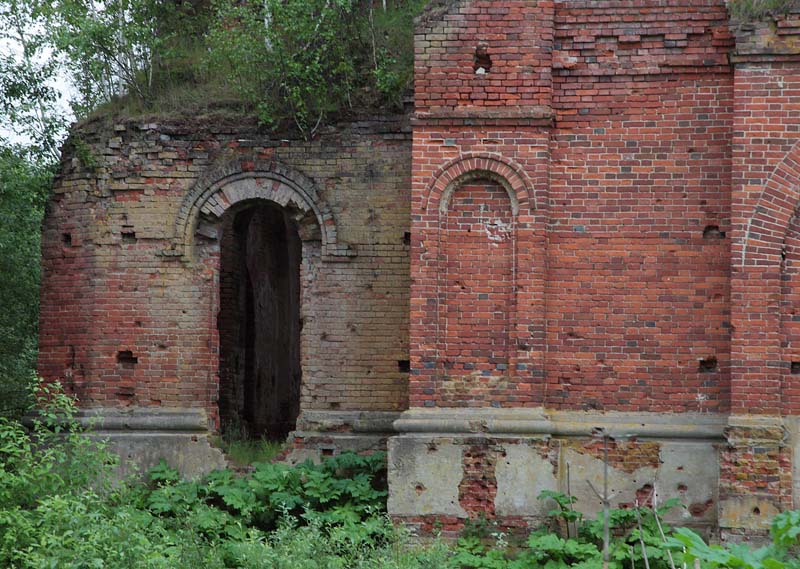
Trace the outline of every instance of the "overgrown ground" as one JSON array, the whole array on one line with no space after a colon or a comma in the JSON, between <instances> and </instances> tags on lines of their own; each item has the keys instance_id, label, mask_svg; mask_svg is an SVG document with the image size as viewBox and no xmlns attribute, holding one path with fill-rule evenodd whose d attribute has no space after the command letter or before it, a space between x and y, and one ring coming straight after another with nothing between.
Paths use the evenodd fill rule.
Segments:
<instances>
[{"instance_id":1,"label":"overgrown ground","mask_svg":"<svg viewBox=\"0 0 800 569\"><path fill-rule=\"evenodd\" d=\"M560 569L564 568L599 569L603 566L603 520L582 520L570 497L548 491L540 497L553 507L552 523L526 536L511 536L486 519L472 520L457 543L436 540L420 545L387 518L385 507L387 493L384 456L339 455L318 465L307 463L294 467L279 463L257 462L247 476L228 470L216 471L197 481L181 481L176 472L163 463L140 478L114 482L115 458L100 444L89 441L74 422L75 402L53 386L38 389L39 418L29 430L18 421L0 418L0 566L22 568L303 568ZM746 546L710 547L692 530L670 528L661 522L663 511L644 508L609 511L610 537L608 567L665 569L692 566L697 558L702 567L758 569L799 569L797 549L800 532L800 510L776 516L772 529L773 545L755 550Z\"/></svg>"}]
</instances>

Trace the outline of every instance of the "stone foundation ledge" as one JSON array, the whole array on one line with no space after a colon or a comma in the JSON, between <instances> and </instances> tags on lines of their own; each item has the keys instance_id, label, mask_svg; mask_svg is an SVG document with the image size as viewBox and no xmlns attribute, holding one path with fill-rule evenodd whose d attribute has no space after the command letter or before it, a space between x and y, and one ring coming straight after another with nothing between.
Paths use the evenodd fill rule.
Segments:
<instances>
[{"instance_id":1,"label":"stone foundation ledge","mask_svg":"<svg viewBox=\"0 0 800 569\"><path fill-rule=\"evenodd\" d=\"M654 495L659 504L675 496L685 507L670 511L666 521L712 532L719 520L720 448L724 446L727 415L703 413L647 413L556 411L541 409L414 409L407 411L393 424L398 435L389 439L389 514L420 529L420 520L448 519L457 526L460 521L484 515L504 526L518 527L521 521L533 528L544 521L553 504L537 499L543 490L569 492L578 499L577 509L591 518L602 512L602 505L592 488L602 490L606 471L608 475L610 500L614 507L630 507L638 501L651 504ZM608 464L606 468L602 431L614 439L608 441Z\"/></svg>"},{"instance_id":2,"label":"stone foundation ledge","mask_svg":"<svg viewBox=\"0 0 800 569\"><path fill-rule=\"evenodd\" d=\"M202 433L208 433L210 428L206 412L202 409L184 408L163 408L131 407L129 408L89 408L80 410L76 418L84 426L91 429L95 432L144 431Z\"/></svg>"},{"instance_id":3,"label":"stone foundation ledge","mask_svg":"<svg viewBox=\"0 0 800 569\"><path fill-rule=\"evenodd\" d=\"M551 411L540 408L532 409L456 408L439 408L435 409L412 409L403 413L393 426L398 434L482 434L494 436L533 436L578 437L593 436L600 428L613 438L696 439L722 440L728 423L728 415L705 413L650 413Z\"/></svg>"},{"instance_id":4,"label":"stone foundation ledge","mask_svg":"<svg viewBox=\"0 0 800 569\"><path fill-rule=\"evenodd\" d=\"M400 416L401 412L375 411L336 411L309 410L302 411L297 423L297 429L288 436L292 447L286 454L285 459L288 463L296 464L310 459L316 463L325 457L348 451L359 453L367 453L377 451L386 451L388 438L395 434L393 424Z\"/></svg>"},{"instance_id":5,"label":"stone foundation ledge","mask_svg":"<svg viewBox=\"0 0 800 569\"><path fill-rule=\"evenodd\" d=\"M357 433L394 433L393 424L402 414L398 411L357 411L303 410L298 418L297 423L297 432L326 433L342 432Z\"/></svg>"},{"instance_id":6,"label":"stone foundation ledge","mask_svg":"<svg viewBox=\"0 0 800 569\"><path fill-rule=\"evenodd\" d=\"M182 408L158 408L132 407L128 408L91 408L79 410L76 420L89 431L91 437L107 442L111 450L120 456L120 465L117 471L119 477L145 472L163 459L172 467L178 470L183 478L196 478L214 470L227 467L223 452L211 444L209 437L212 433L209 427L209 421L204 409Z\"/></svg>"}]
</instances>

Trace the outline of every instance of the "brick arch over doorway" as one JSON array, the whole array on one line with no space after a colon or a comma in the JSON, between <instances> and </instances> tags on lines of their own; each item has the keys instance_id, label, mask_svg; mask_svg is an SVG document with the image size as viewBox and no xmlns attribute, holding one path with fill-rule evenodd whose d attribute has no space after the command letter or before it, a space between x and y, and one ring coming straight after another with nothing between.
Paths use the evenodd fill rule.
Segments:
<instances>
[{"instance_id":1,"label":"brick arch over doorway","mask_svg":"<svg viewBox=\"0 0 800 569\"><path fill-rule=\"evenodd\" d=\"M781 261L781 250L792 219L800 203L800 141L798 141L777 166L766 183L751 216L748 220L744 235L741 259L741 266L754 265L779 265Z\"/></svg>"},{"instance_id":2,"label":"brick arch over doorway","mask_svg":"<svg viewBox=\"0 0 800 569\"><path fill-rule=\"evenodd\" d=\"M463 153L435 170L422 191L420 213L413 221L414 236L412 256L418 255L422 262L412 266L412 296L420 295L420 311L412 310L411 335L420 339L419 348L411 350L412 378L410 404L444 407L485 406L503 407L519 404L541 404L543 393L541 349L544 312L542 286L545 248L541 242L544 221L533 198L533 185L523 167L496 153ZM490 385L491 396L476 391L477 385ZM525 314L520 314L519 306L525 306Z\"/></svg>"},{"instance_id":3,"label":"brick arch over doorway","mask_svg":"<svg viewBox=\"0 0 800 569\"><path fill-rule=\"evenodd\" d=\"M250 200L265 200L300 212L299 217L302 232L304 225L321 243L321 254L323 260L355 256L351 246L339 242L333 214L312 180L302 174L274 161L266 162L239 159L228 162L210 171L199 179L183 200L176 218L173 248L178 255L193 257L194 234L202 223L202 218L219 219L231 207ZM309 220L313 221L318 229L315 233L308 225Z\"/></svg>"},{"instance_id":4,"label":"brick arch over doorway","mask_svg":"<svg viewBox=\"0 0 800 569\"><path fill-rule=\"evenodd\" d=\"M784 408L783 394L786 374L782 342L781 323L782 286L787 237L800 204L800 141L778 163L765 183L758 199L742 227L737 249L733 251L732 306L733 339L732 344L732 397L734 413L757 412L778 415Z\"/></svg>"},{"instance_id":5,"label":"brick arch over doorway","mask_svg":"<svg viewBox=\"0 0 800 569\"><path fill-rule=\"evenodd\" d=\"M187 259L213 270L215 314L219 360L217 400L220 426L224 433L233 437L283 439L296 427L303 387L302 354L308 351L309 331L304 332L303 322L315 320L315 311L310 305L312 275L319 274L322 262L353 255L349 248L339 246L337 229L330 210L311 179L274 161L264 163L239 159L214 169L198 181L183 201L176 225L176 249Z\"/></svg>"},{"instance_id":6,"label":"brick arch over doorway","mask_svg":"<svg viewBox=\"0 0 800 569\"><path fill-rule=\"evenodd\" d=\"M501 184L509 194L511 201L513 214L517 215L521 209L536 210L536 203L529 198L529 190L531 183L523 168L513 162L498 155L489 153L467 153L460 156L443 165L435 174L425 193L425 209L429 211L446 208L454 190L468 178L484 177L492 179Z\"/></svg>"}]
</instances>

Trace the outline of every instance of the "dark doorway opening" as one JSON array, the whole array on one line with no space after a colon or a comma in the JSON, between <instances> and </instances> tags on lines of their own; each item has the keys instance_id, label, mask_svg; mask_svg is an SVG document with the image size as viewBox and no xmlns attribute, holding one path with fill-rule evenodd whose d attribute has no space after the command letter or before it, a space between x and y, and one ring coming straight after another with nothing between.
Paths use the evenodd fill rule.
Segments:
<instances>
[{"instance_id":1,"label":"dark doorway opening","mask_svg":"<svg viewBox=\"0 0 800 569\"><path fill-rule=\"evenodd\" d=\"M284 208L268 202L255 202L247 207L226 213L223 223L221 250L219 333L220 337L220 384L219 407L223 434L237 438L283 440L295 427L299 409L301 373L300 356L300 266L302 246L296 223Z\"/></svg>"}]
</instances>

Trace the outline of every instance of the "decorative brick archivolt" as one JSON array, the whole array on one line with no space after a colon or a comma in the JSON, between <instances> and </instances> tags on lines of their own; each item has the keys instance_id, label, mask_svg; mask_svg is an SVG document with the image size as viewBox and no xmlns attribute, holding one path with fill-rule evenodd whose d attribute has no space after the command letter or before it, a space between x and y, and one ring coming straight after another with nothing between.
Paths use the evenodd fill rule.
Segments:
<instances>
[{"instance_id":1,"label":"decorative brick archivolt","mask_svg":"<svg viewBox=\"0 0 800 569\"><path fill-rule=\"evenodd\" d=\"M459 264L450 255L473 254L447 245L445 234L449 216L454 214L454 197L460 189L474 182L489 181L501 187L507 195L507 226L492 218L492 222L501 228L502 237L493 235L487 225L487 234L492 245L500 245L499 241L506 241L509 247L497 255L508 255L508 289L510 293L505 310L507 319L505 323L495 322L498 327L494 332L498 343L484 346L479 350L498 350L485 358L467 362L471 366L480 366L499 357L497 372L491 372L498 391L517 389L513 379L519 369L527 369L527 358L523 363L517 348L519 338L530 334L519 328L517 309L520 301L528 301L519 297L521 291L517 249L520 237L527 243L533 230L535 205L532 199L532 184L521 166L495 153L466 153L444 164L435 172L425 190L422 202L422 214L419 220L419 237L425 248L424 258L429 259L425 273L418 276L418 284L430 283L436 317L431 329L424 333L432 340L434 367L431 371L438 377L472 373L460 369L452 355L460 350L449 338L451 325L458 341L482 343L478 337L466 336L458 330L465 325L457 320L451 323L451 304L464 301L452 296L449 269ZM475 384L449 382L448 389L440 385L440 405L459 404L470 398ZM459 318L464 317L463 309L469 311L477 308L465 305L458 309ZM505 354L501 355L503 341L499 338L505 338ZM514 396L528 397L515 391ZM485 293L487 303L491 293ZM524 283L529 284L527 274Z\"/></svg>"},{"instance_id":2,"label":"decorative brick archivolt","mask_svg":"<svg viewBox=\"0 0 800 569\"><path fill-rule=\"evenodd\" d=\"M800 141L798 141L777 166L766 183L756 206L744 229L741 262L742 266L776 267L781 264L783 244L792 218L800 205Z\"/></svg>"},{"instance_id":3,"label":"decorative brick archivolt","mask_svg":"<svg viewBox=\"0 0 800 569\"><path fill-rule=\"evenodd\" d=\"M204 174L194 185L184 198L176 219L174 254L191 258L195 234L202 219L213 220L218 219L230 208L248 201L257 200L266 200L296 211L297 220L312 218L319 231L301 231L301 237L320 240L323 260L342 260L356 255L349 245L340 243L334 217L328 205L321 197L318 190L312 180L300 173L274 161L239 160L230 161Z\"/></svg>"},{"instance_id":4,"label":"decorative brick archivolt","mask_svg":"<svg viewBox=\"0 0 800 569\"><path fill-rule=\"evenodd\" d=\"M531 182L521 166L497 154L487 153L466 153L444 164L435 174L425 193L426 199L424 210L433 211L438 208L441 213L446 211L451 197L457 188L468 181L478 179L489 179L497 182L505 188L511 201L513 215L516 216L522 208L536 209L536 205L530 198Z\"/></svg>"},{"instance_id":5,"label":"decorative brick archivolt","mask_svg":"<svg viewBox=\"0 0 800 569\"><path fill-rule=\"evenodd\" d=\"M770 175L763 187L750 216L746 218L739 251L734 251L731 291L733 303L731 313L733 329L731 351L731 406L734 415L764 414L777 416L781 411L784 397L782 384L787 371L782 360L785 350L781 340L781 309L784 248L789 229L800 204L800 141L783 158Z\"/></svg>"}]
</instances>

